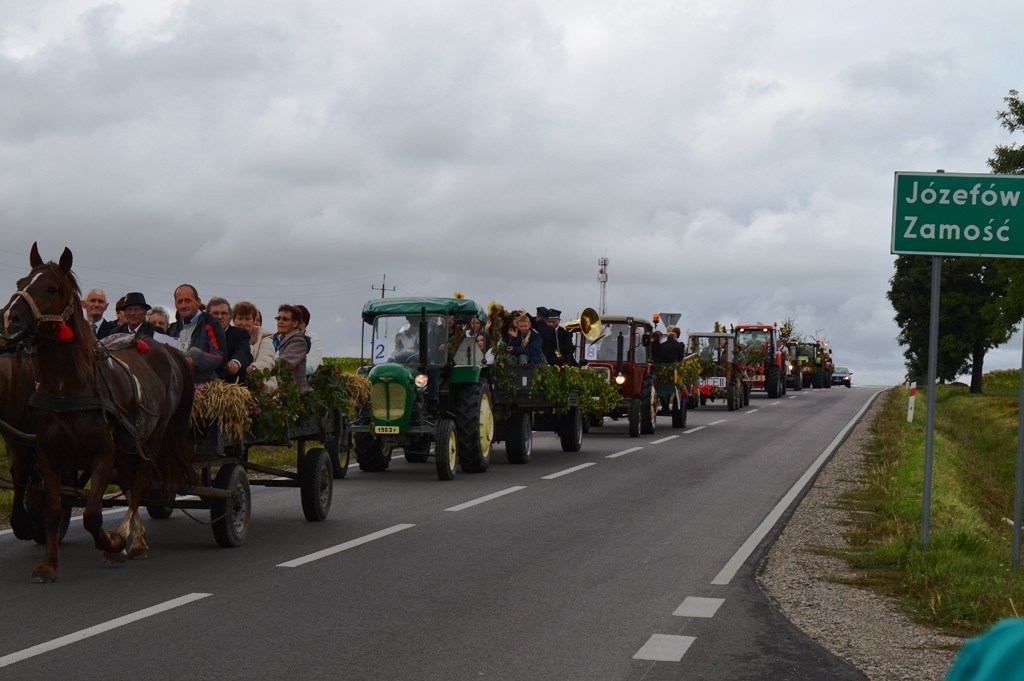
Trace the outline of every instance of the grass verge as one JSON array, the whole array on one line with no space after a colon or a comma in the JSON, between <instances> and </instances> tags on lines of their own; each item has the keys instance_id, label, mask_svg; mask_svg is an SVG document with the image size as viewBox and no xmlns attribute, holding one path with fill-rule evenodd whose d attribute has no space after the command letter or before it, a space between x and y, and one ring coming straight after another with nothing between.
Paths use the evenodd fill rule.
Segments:
<instances>
[{"instance_id":1,"label":"grass verge","mask_svg":"<svg viewBox=\"0 0 1024 681\"><path fill-rule=\"evenodd\" d=\"M843 500L856 518L846 532L852 548L845 552L846 559L860 573L860 584L895 597L911 617L924 624L961 636L975 634L1003 617L1018 615L1024 602L1024 576L1012 568L1012 528L1017 429L1019 372L996 372L986 377L986 394L973 395L962 385L937 386L929 535L927 548L922 544L921 529L924 476L924 450L927 395L919 387L913 424L906 422L908 391L900 386L885 393L882 408L873 425L874 439L867 456L863 487Z\"/></svg>"}]
</instances>

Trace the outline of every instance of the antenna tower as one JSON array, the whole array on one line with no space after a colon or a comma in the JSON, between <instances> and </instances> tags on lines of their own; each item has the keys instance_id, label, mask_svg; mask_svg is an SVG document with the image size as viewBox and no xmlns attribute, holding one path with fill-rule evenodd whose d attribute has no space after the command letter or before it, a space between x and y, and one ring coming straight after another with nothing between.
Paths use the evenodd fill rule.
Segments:
<instances>
[{"instance_id":1,"label":"antenna tower","mask_svg":"<svg viewBox=\"0 0 1024 681\"><path fill-rule=\"evenodd\" d=\"M598 280L600 285L599 314L603 317L606 313L606 303L605 290L608 277L607 272L607 268L609 261L607 257L601 257L598 262L599 266Z\"/></svg>"}]
</instances>

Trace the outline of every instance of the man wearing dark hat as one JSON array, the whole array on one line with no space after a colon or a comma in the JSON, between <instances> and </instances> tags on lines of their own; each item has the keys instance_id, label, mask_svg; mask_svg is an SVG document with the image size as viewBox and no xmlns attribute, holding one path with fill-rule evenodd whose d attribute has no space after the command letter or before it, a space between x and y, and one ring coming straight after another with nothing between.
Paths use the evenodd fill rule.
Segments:
<instances>
[{"instance_id":1,"label":"man wearing dark hat","mask_svg":"<svg viewBox=\"0 0 1024 681\"><path fill-rule=\"evenodd\" d=\"M143 294L139 292L130 292L118 301L117 312L123 312L125 319L125 323L117 327L112 333L117 334L125 333L137 336L151 336L159 330L149 322L145 321L146 312L152 307L147 303Z\"/></svg>"},{"instance_id":2,"label":"man wearing dark hat","mask_svg":"<svg viewBox=\"0 0 1024 681\"><path fill-rule=\"evenodd\" d=\"M556 340L555 364L574 366L578 365L576 357L576 348L572 332L562 327L560 321L561 313L558 309L548 308L547 324L553 329Z\"/></svg>"},{"instance_id":3,"label":"man wearing dark hat","mask_svg":"<svg viewBox=\"0 0 1024 681\"><path fill-rule=\"evenodd\" d=\"M545 307L536 307L536 316L531 320L533 329L541 337L543 352L546 360L549 365L561 364L563 362L558 361L556 356L557 344L557 336L555 331L550 325L548 321L550 310Z\"/></svg>"}]
</instances>

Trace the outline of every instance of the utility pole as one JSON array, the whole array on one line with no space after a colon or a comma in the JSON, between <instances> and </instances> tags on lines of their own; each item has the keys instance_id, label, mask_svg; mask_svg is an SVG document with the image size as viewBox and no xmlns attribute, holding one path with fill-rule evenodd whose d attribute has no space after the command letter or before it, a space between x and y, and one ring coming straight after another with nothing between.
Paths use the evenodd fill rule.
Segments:
<instances>
[{"instance_id":1,"label":"utility pole","mask_svg":"<svg viewBox=\"0 0 1024 681\"><path fill-rule=\"evenodd\" d=\"M598 280L600 284L599 311L598 311L600 316L604 316L606 312L606 306L605 289L608 278L607 272L607 268L609 261L607 257L601 257L599 260L599 269Z\"/></svg>"},{"instance_id":2,"label":"utility pole","mask_svg":"<svg viewBox=\"0 0 1024 681\"><path fill-rule=\"evenodd\" d=\"M386 288L386 272L382 279L382 286L378 287L371 285L371 290L377 290L381 291L381 298L383 299L385 296L385 291L396 291L395 287Z\"/></svg>"}]
</instances>

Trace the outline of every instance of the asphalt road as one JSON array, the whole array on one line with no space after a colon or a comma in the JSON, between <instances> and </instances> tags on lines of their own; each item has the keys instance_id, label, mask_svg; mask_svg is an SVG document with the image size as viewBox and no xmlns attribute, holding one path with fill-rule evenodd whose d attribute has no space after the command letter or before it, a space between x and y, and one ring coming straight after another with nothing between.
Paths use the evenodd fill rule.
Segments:
<instances>
[{"instance_id":1,"label":"asphalt road","mask_svg":"<svg viewBox=\"0 0 1024 681\"><path fill-rule=\"evenodd\" d=\"M536 432L533 459L525 466L508 465L498 444L489 472L438 482L432 464L409 464L399 457L386 473L363 473L353 466L347 479L336 481L330 516L318 524L304 521L297 490L254 487L253 516L244 547L219 549L209 528L177 512L169 520L148 522L151 559L108 567L77 520L63 543L58 583L47 585L29 583L43 549L0 532L0 679L241 679L468 680L861 679L866 677L801 634L771 607L754 582L755 568L802 490L877 391L858 387L791 392L776 401L754 393L750 407L733 413L716 404L690 411L686 430L673 430L662 416L656 434L629 439L625 422L611 422L586 434L581 453L563 453L554 434Z\"/></svg>"}]
</instances>

